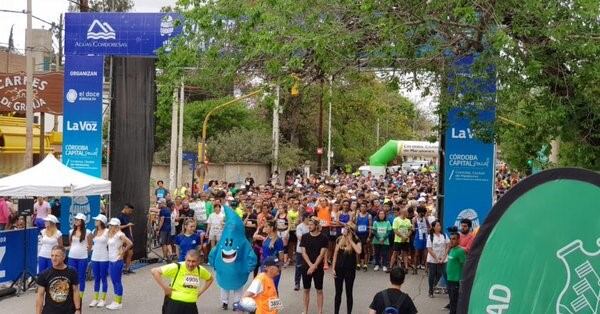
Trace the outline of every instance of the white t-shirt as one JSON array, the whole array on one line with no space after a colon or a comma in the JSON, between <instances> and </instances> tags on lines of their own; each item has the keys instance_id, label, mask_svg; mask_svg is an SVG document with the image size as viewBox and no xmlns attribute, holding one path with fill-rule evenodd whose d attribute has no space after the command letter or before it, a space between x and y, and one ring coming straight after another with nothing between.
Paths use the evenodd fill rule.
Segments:
<instances>
[{"instance_id":1,"label":"white t-shirt","mask_svg":"<svg viewBox=\"0 0 600 314\"><path fill-rule=\"evenodd\" d=\"M97 234L93 239L92 253L91 258L92 261L104 262L108 261L108 229L104 229L104 230L101 234Z\"/></svg>"},{"instance_id":2,"label":"white t-shirt","mask_svg":"<svg viewBox=\"0 0 600 314\"><path fill-rule=\"evenodd\" d=\"M201 223L205 223L207 219L206 215L205 202L203 201L197 201L199 202L194 202L190 203L190 208L195 211L194 212L194 217L196 221Z\"/></svg>"},{"instance_id":3,"label":"white t-shirt","mask_svg":"<svg viewBox=\"0 0 600 314\"><path fill-rule=\"evenodd\" d=\"M219 235L222 233L224 220L225 219L225 215L223 211L222 211L218 214L215 212L211 213L207 221L207 222L210 226L210 233Z\"/></svg>"},{"instance_id":4,"label":"white t-shirt","mask_svg":"<svg viewBox=\"0 0 600 314\"><path fill-rule=\"evenodd\" d=\"M302 249L301 251L300 246L301 239L304 234L309 233L309 230L308 225L307 225L303 223L299 223L296 229L297 242L296 249L297 254L298 253L302 253Z\"/></svg>"},{"instance_id":5,"label":"white t-shirt","mask_svg":"<svg viewBox=\"0 0 600 314\"><path fill-rule=\"evenodd\" d=\"M246 291L253 293L254 295L258 295L262 293L264 289L264 288L261 281L262 280L254 279L253 280Z\"/></svg>"},{"instance_id":6,"label":"white t-shirt","mask_svg":"<svg viewBox=\"0 0 600 314\"><path fill-rule=\"evenodd\" d=\"M119 254L123 253L122 252L123 246L123 242L121 238L121 237L125 237L124 233L120 231L116 232L112 237L108 237L108 242L107 240L108 248L108 261L111 262L115 262L119 260Z\"/></svg>"},{"instance_id":7,"label":"white t-shirt","mask_svg":"<svg viewBox=\"0 0 600 314\"><path fill-rule=\"evenodd\" d=\"M87 242L87 237L89 236L90 232L90 231L86 229L85 232L85 237L83 242L80 242L80 238L74 236L72 237L69 251L68 258L79 259L87 259L88 255ZM72 229L69 232L70 237L73 233Z\"/></svg>"},{"instance_id":8,"label":"white t-shirt","mask_svg":"<svg viewBox=\"0 0 600 314\"><path fill-rule=\"evenodd\" d=\"M46 258L51 258L51 252L53 247L57 245L58 245L58 240L61 236L62 238L62 234L58 229L52 237L46 235L46 233L47 229L43 229L41 232L39 243L40 243L39 252L38 256Z\"/></svg>"},{"instance_id":9,"label":"white t-shirt","mask_svg":"<svg viewBox=\"0 0 600 314\"><path fill-rule=\"evenodd\" d=\"M449 243L449 237L444 234L433 234L433 241L431 241L431 235L427 235L427 243L426 247L431 248L436 256L437 257L445 256L444 263L446 263L448 259L447 256L447 247ZM428 263L440 263L435 259L434 259L432 255L428 253L427 260Z\"/></svg>"}]
</instances>

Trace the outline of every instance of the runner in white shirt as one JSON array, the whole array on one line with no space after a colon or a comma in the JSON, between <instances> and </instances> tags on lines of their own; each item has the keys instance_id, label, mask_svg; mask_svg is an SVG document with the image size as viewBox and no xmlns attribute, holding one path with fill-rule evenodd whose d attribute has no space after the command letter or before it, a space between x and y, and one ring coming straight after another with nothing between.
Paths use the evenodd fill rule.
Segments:
<instances>
[{"instance_id":1,"label":"runner in white shirt","mask_svg":"<svg viewBox=\"0 0 600 314\"><path fill-rule=\"evenodd\" d=\"M112 218L109 223L108 242L108 250L109 272L115 295L114 301L105 307L108 309L117 310L122 308L123 285L122 282L122 273L124 265L123 257L123 253L129 250L133 244L120 229L121 224L119 218Z\"/></svg>"},{"instance_id":2,"label":"runner in white shirt","mask_svg":"<svg viewBox=\"0 0 600 314\"><path fill-rule=\"evenodd\" d=\"M86 215L82 213L78 213L74 218L73 227L69 232L70 238L70 247L68 255L68 265L74 268L77 272L79 280L79 286L80 296L83 296L85 289L86 276L88 261L88 252L92 245L92 240L90 236L90 231L85 228Z\"/></svg>"},{"instance_id":3,"label":"runner in white shirt","mask_svg":"<svg viewBox=\"0 0 600 314\"><path fill-rule=\"evenodd\" d=\"M101 214L94 218L96 228L90 236L93 242L91 258L92 268L94 279L94 298L89 307L105 307L106 294L108 289L107 276L108 278L108 230L106 227L107 217ZM100 290L102 290L102 294L99 296Z\"/></svg>"},{"instance_id":4,"label":"runner in white shirt","mask_svg":"<svg viewBox=\"0 0 600 314\"><path fill-rule=\"evenodd\" d=\"M210 214L207 222L208 224L207 231L211 246L211 248L215 246L218 241L220 240L224 225L225 215L221 209L221 205L217 204L214 204L214 212Z\"/></svg>"}]
</instances>

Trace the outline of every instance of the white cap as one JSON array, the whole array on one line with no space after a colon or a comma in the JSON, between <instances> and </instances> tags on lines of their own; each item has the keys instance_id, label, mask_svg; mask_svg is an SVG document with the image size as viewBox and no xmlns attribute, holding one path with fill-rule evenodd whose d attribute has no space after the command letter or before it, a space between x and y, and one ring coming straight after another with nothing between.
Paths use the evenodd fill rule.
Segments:
<instances>
[{"instance_id":1,"label":"white cap","mask_svg":"<svg viewBox=\"0 0 600 314\"><path fill-rule=\"evenodd\" d=\"M93 218L93 219L97 221L98 220L105 224L107 223L107 217L105 215L101 214L100 214Z\"/></svg>"},{"instance_id":2,"label":"white cap","mask_svg":"<svg viewBox=\"0 0 600 314\"><path fill-rule=\"evenodd\" d=\"M420 197L417 201L421 203L427 202L426 201L426 199L424 197Z\"/></svg>"},{"instance_id":3,"label":"white cap","mask_svg":"<svg viewBox=\"0 0 600 314\"><path fill-rule=\"evenodd\" d=\"M57 224L59 222L56 216L49 214L48 216L44 218L44 221L53 222L51 223Z\"/></svg>"},{"instance_id":4,"label":"white cap","mask_svg":"<svg viewBox=\"0 0 600 314\"><path fill-rule=\"evenodd\" d=\"M86 215L82 213L78 213L74 218L76 219L83 220L85 221L87 218L87 216Z\"/></svg>"},{"instance_id":5,"label":"white cap","mask_svg":"<svg viewBox=\"0 0 600 314\"><path fill-rule=\"evenodd\" d=\"M108 224L109 225L116 226L120 226L121 224L120 220L117 218L111 218L111 219Z\"/></svg>"}]
</instances>

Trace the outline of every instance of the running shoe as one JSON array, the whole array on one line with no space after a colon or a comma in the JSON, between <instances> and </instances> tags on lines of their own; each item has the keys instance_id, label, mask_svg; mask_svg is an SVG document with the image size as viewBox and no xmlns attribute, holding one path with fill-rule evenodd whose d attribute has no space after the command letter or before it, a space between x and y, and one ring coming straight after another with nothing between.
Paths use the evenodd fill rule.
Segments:
<instances>
[{"instance_id":1,"label":"running shoe","mask_svg":"<svg viewBox=\"0 0 600 314\"><path fill-rule=\"evenodd\" d=\"M385 266L383 266L383 272L388 273L389 273L389 271L387 267Z\"/></svg>"},{"instance_id":2,"label":"running shoe","mask_svg":"<svg viewBox=\"0 0 600 314\"><path fill-rule=\"evenodd\" d=\"M363 269L365 272L368 271L368 267L367 264L364 264L363 267Z\"/></svg>"},{"instance_id":3,"label":"running shoe","mask_svg":"<svg viewBox=\"0 0 600 314\"><path fill-rule=\"evenodd\" d=\"M294 291L299 291L300 289L299 284L296 284L294 287Z\"/></svg>"},{"instance_id":4,"label":"running shoe","mask_svg":"<svg viewBox=\"0 0 600 314\"><path fill-rule=\"evenodd\" d=\"M226 303L222 303L222 309L224 310L228 310L228 304Z\"/></svg>"},{"instance_id":5,"label":"running shoe","mask_svg":"<svg viewBox=\"0 0 600 314\"><path fill-rule=\"evenodd\" d=\"M360 270L361 269L361 265L359 264L356 265L356 270Z\"/></svg>"},{"instance_id":6,"label":"running shoe","mask_svg":"<svg viewBox=\"0 0 600 314\"><path fill-rule=\"evenodd\" d=\"M89 305L89 307L96 307L98 304L98 300L94 299Z\"/></svg>"},{"instance_id":7,"label":"running shoe","mask_svg":"<svg viewBox=\"0 0 600 314\"><path fill-rule=\"evenodd\" d=\"M379 265L377 265L374 267L374 271L379 271Z\"/></svg>"},{"instance_id":8,"label":"running shoe","mask_svg":"<svg viewBox=\"0 0 600 314\"><path fill-rule=\"evenodd\" d=\"M97 307L105 307L106 303L105 300L99 300L97 304Z\"/></svg>"},{"instance_id":9,"label":"running shoe","mask_svg":"<svg viewBox=\"0 0 600 314\"><path fill-rule=\"evenodd\" d=\"M122 309L122 304L118 303L117 303L113 301L112 303L106 306L107 309L112 310L117 310Z\"/></svg>"}]
</instances>

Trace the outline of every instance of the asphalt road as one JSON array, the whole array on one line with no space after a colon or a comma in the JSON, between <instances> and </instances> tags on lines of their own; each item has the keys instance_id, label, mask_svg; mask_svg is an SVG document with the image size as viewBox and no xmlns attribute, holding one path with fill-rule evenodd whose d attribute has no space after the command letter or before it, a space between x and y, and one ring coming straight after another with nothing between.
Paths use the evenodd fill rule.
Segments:
<instances>
[{"instance_id":1,"label":"asphalt road","mask_svg":"<svg viewBox=\"0 0 600 314\"><path fill-rule=\"evenodd\" d=\"M124 276L124 296L122 313L138 313L143 314L160 313L163 299L162 291L154 281L150 273L150 268L159 264L155 264L138 269L136 273ZM407 293L413 300L419 312L428 314L441 313L449 313L441 308L448 303L447 295L437 295L432 299L427 296L427 276L422 270L418 275L409 274L403 287L403 291ZM387 287L389 280L388 274L371 270L367 272L359 272L355 281L354 290L354 313L367 313L369 305L375 293ZM282 270L282 278L280 284L280 297L284 305L283 313L303 313L302 291L293 291L293 267ZM35 293L31 290L21 295L5 298L0 301L0 313L27 314L34 313L35 299ZM199 313L210 314L228 312L221 309L219 289L216 283L202 296L198 303ZM325 285L324 289L325 297L324 313L333 313L334 291L334 284L332 274L328 271L325 276ZM88 281L84 298L84 313L104 313L112 311L102 308L91 308L87 306L92 298L92 282ZM313 289L311 296L311 305L309 313L316 313L316 295ZM342 298L342 305L341 312L346 314L345 299L345 294ZM112 286L110 286L107 301L112 301ZM230 309L229 313L233 313Z\"/></svg>"}]
</instances>

